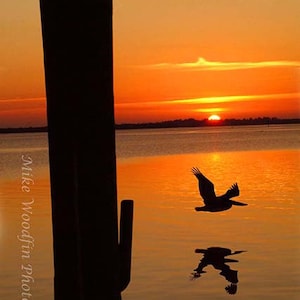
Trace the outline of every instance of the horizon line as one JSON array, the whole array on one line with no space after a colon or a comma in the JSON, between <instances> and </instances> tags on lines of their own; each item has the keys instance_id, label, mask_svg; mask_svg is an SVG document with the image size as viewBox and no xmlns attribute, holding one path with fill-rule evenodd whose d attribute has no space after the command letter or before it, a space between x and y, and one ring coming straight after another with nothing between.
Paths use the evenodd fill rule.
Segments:
<instances>
[{"instance_id":1,"label":"horizon line","mask_svg":"<svg viewBox=\"0 0 300 300\"><path fill-rule=\"evenodd\" d=\"M212 123L221 123L225 121L246 121L265 120L263 119L278 121L300 121L300 117L292 117L286 118L271 116L273 117L261 116L259 117L235 118L221 118L220 120L214 121L209 121ZM158 121L146 121L133 123L131 122L123 123L125 122L119 123L115 122L115 126L130 125L135 125L152 124L156 124L168 122L183 121L192 121L201 122L208 121L208 118L199 119L191 118L178 118L176 119L170 119ZM34 126L2 127L0 127L0 130L23 129L44 129L48 128L48 124L45 125L35 126Z\"/></svg>"}]
</instances>

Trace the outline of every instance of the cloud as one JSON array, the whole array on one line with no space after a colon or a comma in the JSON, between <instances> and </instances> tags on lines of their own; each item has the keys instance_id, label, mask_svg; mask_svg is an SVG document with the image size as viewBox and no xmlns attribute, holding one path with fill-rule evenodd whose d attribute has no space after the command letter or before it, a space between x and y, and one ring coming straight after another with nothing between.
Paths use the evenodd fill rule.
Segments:
<instances>
[{"instance_id":1,"label":"cloud","mask_svg":"<svg viewBox=\"0 0 300 300\"><path fill-rule=\"evenodd\" d=\"M44 97L40 97L38 98L24 98L4 99L0 99L0 111L1 113L9 111L19 111L23 110L25 114L25 110L40 109L45 109L46 105L46 98Z\"/></svg>"},{"instance_id":2,"label":"cloud","mask_svg":"<svg viewBox=\"0 0 300 300\"><path fill-rule=\"evenodd\" d=\"M266 100L270 101L277 100L300 99L300 93L287 93L285 94L274 94L252 95L246 95L224 96L210 97L206 97L187 99L168 100L156 101L137 102L121 103L116 103L116 107L145 107L143 108L154 106L160 106L172 104L183 104L187 105L202 104L214 104L232 102L257 101L255 100Z\"/></svg>"},{"instance_id":3,"label":"cloud","mask_svg":"<svg viewBox=\"0 0 300 300\"><path fill-rule=\"evenodd\" d=\"M148 65L144 67L151 69L168 69L183 70L206 71L221 71L249 69L267 68L280 67L300 67L300 61L289 61L285 60L273 61L248 62L226 62L208 61L200 56L196 62L176 63L163 63Z\"/></svg>"},{"instance_id":4,"label":"cloud","mask_svg":"<svg viewBox=\"0 0 300 300\"><path fill-rule=\"evenodd\" d=\"M266 100L285 99L300 98L300 93L287 93L285 94L276 94L254 95L242 95L228 96L210 97L196 98L194 99L176 100L171 101L174 103L184 103L189 104L187 103L194 104L192 103L205 104L217 103L234 102L252 101L259 100Z\"/></svg>"},{"instance_id":5,"label":"cloud","mask_svg":"<svg viewBox=\"0 0 300 300\"><path fill-rule=\"evenodd\" d=\"M45 102L46 100L46 98L44 97L34 97L30 98L17 98L5 99L1 99L0 97L0 104L9 103L25 102L29 103L36 102Z\"/></svg>"},{"instance_id":6,"label":"cloud","mask_svg":"<svg viewBox=\"0 0 300 300\"><path fill-rule=\"evenodd\" d=\"M224 108L218 107L216 108L198 108L193 110L199 112L204 113L218 113L223 112L229 110Z\"/></svg>"}]
</instances>

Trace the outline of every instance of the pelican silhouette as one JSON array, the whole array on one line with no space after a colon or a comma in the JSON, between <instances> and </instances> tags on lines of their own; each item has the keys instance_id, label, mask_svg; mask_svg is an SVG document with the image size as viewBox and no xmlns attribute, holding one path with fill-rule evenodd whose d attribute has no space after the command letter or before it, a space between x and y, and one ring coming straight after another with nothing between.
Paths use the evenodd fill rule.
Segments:
<instances>
[{"instance_id":1,"label":"pelican silhouette","mask_svg":"<svg viewBox=\"0 0 300 300\"><path fill-rule=\"evenodd\" d=\"M200 194L204 201L205 206L201 207L195 207L195 211L204 211L215 212L222 211L230 209L232 205L243 206L247 205L247 204L231 200L230 198L235 197L239 195L239 189L237 183L233 184L228 191L224 194L220 196L216 196L214 189L214 184L202 174L198 168L192 167L192 172L198 180L199 186L199 190Z\"/></svg>"}]
</instances>

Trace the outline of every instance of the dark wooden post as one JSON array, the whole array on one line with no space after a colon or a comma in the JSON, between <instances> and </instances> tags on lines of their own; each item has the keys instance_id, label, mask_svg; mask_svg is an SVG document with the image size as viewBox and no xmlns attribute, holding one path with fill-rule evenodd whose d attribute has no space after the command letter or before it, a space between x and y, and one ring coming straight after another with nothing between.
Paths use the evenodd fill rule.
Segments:
<instances>
[{"instance_id":1,"label":"dark wooden post","mask_svg":"<svg viewBox=\"0 0 300 300\"><path fill-rule=\"evenodd\" d=\"M50 0L40 0L44 52L49 138L50 170L54 244L55 300L78 299L120 299L119 263L117 217L116 180L115 142L113 96L112 33L112 0Z\"/></svg>"},{"instance_id":2,"label":"dark wooden post","mask_svg":"<svg viewBox=\"0 0 300 300\"><path fill-rule=\"evenodd\" d=\"M121 203L121 207L120 230L120 242L119 246L120 258L120 274L119 289L122 291L127 287L130 281L131 273L131 262L132 246L132 242L133 210L133 200L123 200Z\"/></svg>"}]
</instances>

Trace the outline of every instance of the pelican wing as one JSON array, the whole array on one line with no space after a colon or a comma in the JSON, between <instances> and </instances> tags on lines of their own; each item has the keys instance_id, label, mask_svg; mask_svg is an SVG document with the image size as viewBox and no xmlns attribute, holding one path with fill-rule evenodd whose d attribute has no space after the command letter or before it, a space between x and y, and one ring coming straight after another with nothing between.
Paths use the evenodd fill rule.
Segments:
<instances>
[{"instance_id":1,"label":"pelican wing","mask_svg":"<svg viewBox=\"0 0 300 300\"><path fill-rule=\"evenodd\" d=\"M200 194L203 199L205 204L208 205L212 203L216 198L215 192L214 189L214 184L202 174L198 168L194 167L192 169L192 173L197 177L199 186L199 190Z\"/></svg>"},{"instance_id":2,"label":"pelican wing","mask_svg":"<svg viewBox=\"0 0 300 300\"><path fill-rule=\"evenodd\" d=\"M237 183L236 183L232 185L228 190L225 195L229 198L227 199L233 198L231 197L235 197L239 195L239 189Z\"/></svg>"}]
</instances>

